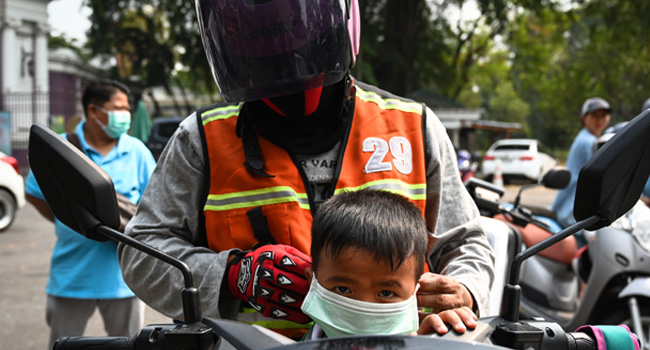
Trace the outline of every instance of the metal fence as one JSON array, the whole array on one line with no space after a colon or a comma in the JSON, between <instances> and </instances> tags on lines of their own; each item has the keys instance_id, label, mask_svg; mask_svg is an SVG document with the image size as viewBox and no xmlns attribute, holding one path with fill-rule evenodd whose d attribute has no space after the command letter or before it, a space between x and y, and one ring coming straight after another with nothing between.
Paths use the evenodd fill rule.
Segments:
<instances>
[{"instance_id":1,"label":"metal fence","mask_svg":"<svg viewBox=\"0 0 650 350\"><path fill-rule=\"evenodd\" d=\"M74 92L59 91L55 92L30 92L4 93L1 97L0 109L10 113L11 133L12 150L23 150L27 149L30 128L33 123L40 123L55 128L56 124L64 124L66 120L74 115L76 108L76 97Z\"/></svg>"}]
</instances>

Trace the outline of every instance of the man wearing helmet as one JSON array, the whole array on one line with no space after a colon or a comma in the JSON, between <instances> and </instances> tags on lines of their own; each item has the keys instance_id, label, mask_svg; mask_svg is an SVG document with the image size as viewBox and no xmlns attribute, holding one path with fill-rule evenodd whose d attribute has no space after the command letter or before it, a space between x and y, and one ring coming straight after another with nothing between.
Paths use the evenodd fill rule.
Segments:
<instances>
[{"instance_id":1,"label":"man wearing helmet","mask_svg":"<svg viewBox=\"0 0 650 350\"><path fill-rule=\"evenodd\" d=\"M571 179L569 185L565 188L559 191L552 206L552 210L556 212L558 223L565 228L576 222L573 213L573 207L574 203L578 177L580 170L593 154L593 149L596 139L601 136L611 119L611 107L607 101L599 97L593 97L588 99L583 103L581 111L581 120L583 127L576 137L570 149L566 164L571 173ZM586 243L581 235L575 235L580 247Z\"/></svg>"},{"instance_id":2,"label":"man wearing helmet","mask_svg":"<svg viewBox=\"0 0 650 350\"><path fill-rule=\"evenodd\" d=\"M312 216L322 201L340 192L365 188L393 190L412 200L422 211L430 231L428 268L432 271L421 277L418 304L437 312L466 306L478 314L486 310L493 273L493 253L481 227L478 211L459 179L453 147L440 121L429 108L354 80L348 73L358 54L359 16L357 0L263 0L196 0L197 13L206 54L222 96L228 102L202 108L182 122L163 153L137 213L127 229L127 234L184 260L191 268L201 296L201 307L205 316L236 319L281 330L284 334L295 335L294 328L302 329L309 320L299 309L308 288L303 270L310 265L309 251ZM171 267L122 244L118 252L127 283L148 304L171 317L182 318L182 308L176 292L182 289L182 277ZM460 315L444 320L453 324L474 324L473 319ZM260 313L244 310L251 307Z\"/></svg>"}]
</instances>

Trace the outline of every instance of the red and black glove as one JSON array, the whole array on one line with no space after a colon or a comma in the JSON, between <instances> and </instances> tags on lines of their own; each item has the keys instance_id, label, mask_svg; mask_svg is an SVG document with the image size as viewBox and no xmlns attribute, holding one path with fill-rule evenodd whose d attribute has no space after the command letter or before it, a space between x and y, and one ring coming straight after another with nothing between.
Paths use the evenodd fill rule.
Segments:
<instances>
[{"instance_id":1,"label":"red and black glove","mask_svg":"<svg viewBox=\"0 0 650 350\"><path fill-rule=\"evenodd\" d=\"M303 300L309 289L309 282L305 274L305 269L312 266L311 258L294 247L283 245L265 245L250 251L238 253L228 266L228 284L230 292L237 298L246 301L254 308L265 316L285 319L299 323L307 323L312 320L300 310Z\"/></svg>"}]
</instances>

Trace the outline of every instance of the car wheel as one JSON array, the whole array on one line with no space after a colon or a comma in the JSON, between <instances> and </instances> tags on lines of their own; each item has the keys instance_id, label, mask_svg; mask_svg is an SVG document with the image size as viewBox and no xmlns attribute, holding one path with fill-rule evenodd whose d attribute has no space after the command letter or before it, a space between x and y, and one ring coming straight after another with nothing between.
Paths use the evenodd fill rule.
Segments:
<instances>
[{"instance_id":1,"label":"car wheel","mask_svg":"<svg viewBox=\"0 0 650 350\"><path fill-rule=\"evenodd\" d=\"M13 196L7 191L3 189L0 189L0 233L10 227L14 220L16 213L16 202Z\"/></svg>"}]
</instances>

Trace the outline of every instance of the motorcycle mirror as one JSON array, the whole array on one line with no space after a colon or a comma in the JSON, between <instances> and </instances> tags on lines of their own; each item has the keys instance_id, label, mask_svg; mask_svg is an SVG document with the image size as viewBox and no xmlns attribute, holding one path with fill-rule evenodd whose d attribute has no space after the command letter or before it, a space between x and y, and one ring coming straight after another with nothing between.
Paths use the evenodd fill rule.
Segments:
<instances>
[{"instance_id":1,"label":"motorcycle mirror","mask_svg":"<svg viewBox=\"0 0 650 350\"><path fill-rule=\"evenodd\" d=\"M569 184L571 177L571 173L567 168L561 167L557 167L548 171L541 179L540 183L547 188L552 189L561 189L565 188Z\"/></svg>"},{"instance_id":2,"label":"motorcycle mirror","mask_svg":"<svg viewBox=\"0 0 650 350\"><path fill-rule=\"evenodd\" d=\"M48 128L35 123L31 128L28 149L28 158L31 169L49 205L57 219L75 231L80 233L88 238L98 241L105 241L109 238L97 232L96 228L101 224L118 230L120 221L117 201L112 180L105 172L78 149Z\"/></svg>"},{"instance_id":3,"label":"motorcycle mirror","mask_svg":"<svg viewBox=\"0 0 650 350\"><path fill-rule=\"evenodd\" d=\"M576 223L517 254L510 267L509 280L503 291L501 314L505 320L517 321L519 314L519 304L521 297L521 289L518 283L521 265L525 260L571 235L583 229L596 230L608 225L632 208L638 201L650 174L650 164L647 160L650 155L650 140L647 136L650 131L650 110L646 110L631 121L598 151L590 159L579 172L574 209Z\"/></svg>"},{"instance_id":4,"label":"motorcycle mirror","mask_svg":"<svg viewBox=\"0 0 650 350\"><path fill-rule=\"evenodd\" d=\"M33 124L30 130L28 154L30 166L45 198L57 219L77 232L95 241L105 241L111 239L128 245L166 262L180 270L183 275L185 287L182 293L182 301L185 324L191 324L201 321L200 301L197 289L193 287L193 278L189 267L182 261L162 251L155 249L117 231L120 223L118 207L113 182L105 172L78 149L51 130L39 124Z\"/></svg>"},{"instance_id":5,"label":"motorcycle mirror","mask_svg":"<svg viewBox=\"0 0 650 350\"><path fill-rule=\"evenodd\" d=\"M610 224L633 207L639 199L650 173L650 140L647 136L650 132L650 110L646 110L629 122L596 152L582 168L579 175L574 206L574 217L580 221L595 215L601 218L599 222L587 227L588 230L595 230Z\"/></svg>"}]
</instances>

